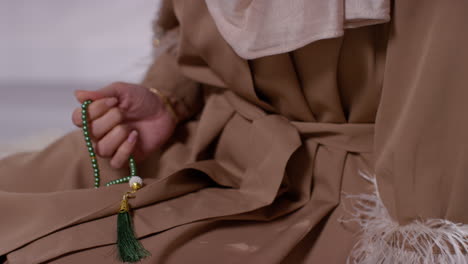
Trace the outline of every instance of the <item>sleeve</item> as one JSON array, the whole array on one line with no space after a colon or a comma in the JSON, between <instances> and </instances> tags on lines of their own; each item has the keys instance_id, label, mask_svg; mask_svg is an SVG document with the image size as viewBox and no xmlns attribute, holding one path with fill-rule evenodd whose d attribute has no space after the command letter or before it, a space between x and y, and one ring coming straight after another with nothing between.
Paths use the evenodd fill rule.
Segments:
<instances>
[{"instance_id":1,"label":"sleeve","mask_svg":"<svg viewBox=\"0 0 468 264\"><path fill-rule=\"evenodd\" d=\"M468 10L468 1L450 2L431 0L416 0L412 1L395 1L388 46L382 93L375 125L375 178L368 178L376 186L374 195L362 196L360 216L361 237L352 254L355 263L406 263L411 264L428 263L468 263L468 207L467 198L468 176L468 103L468 76L466 71L468 64L468 34L461 34L468 20L463 10Z\"/></svg>"},{"instance_id":2,"label":"sleeve","mask_svg":"<svg viewBox=\"0 0 468 264\"><path fill-rule=\"evenodd\" d=\"M157 89L167 96L173 105L181 121L189 119L199 112L203 105L202 89L198 83L184 76L180 70L178 62L179 52L179 25L172 7L172 1L163 1L162 5L159 11L158 17L153 24L153 31L154 37L153 44L154 48L153 53L154 60L148 69L141 84L147 87L153 87Z\"/></svg>"}]
</instances>

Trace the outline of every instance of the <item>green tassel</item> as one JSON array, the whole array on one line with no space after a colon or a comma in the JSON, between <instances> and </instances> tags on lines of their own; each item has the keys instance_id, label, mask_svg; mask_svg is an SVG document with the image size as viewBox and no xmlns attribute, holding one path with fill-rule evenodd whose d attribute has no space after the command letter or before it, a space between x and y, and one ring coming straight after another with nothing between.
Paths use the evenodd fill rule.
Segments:
<instances>
[{"instance_id":1,"label":"green tassel","mask_svg":"<svg viewBox=\"0 0 468 264\"><path fill-rule=\"evenodd\" d=\"M129 211L128 199L129 195L126 193L122 201L120 210L118 214L117 223L117 242L119 257L122 262L128 262L132 263L140 261L142 259L151 255L142 245L135 236L133 229L133 225L131 217Z\"/></svg>"}]
</instances>

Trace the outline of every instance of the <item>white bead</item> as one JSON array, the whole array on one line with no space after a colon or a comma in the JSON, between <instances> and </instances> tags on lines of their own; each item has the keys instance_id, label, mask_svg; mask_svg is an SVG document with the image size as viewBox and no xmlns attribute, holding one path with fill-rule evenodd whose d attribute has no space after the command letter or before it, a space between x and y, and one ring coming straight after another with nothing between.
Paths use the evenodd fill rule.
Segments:
<instances>
[{"instance_id":1,"label":"white bead","mask_svg":"<svg viewBox=\"0 0 468 264\"><path fill-rule=\"evenodd\" d=\"M143 185L143 181L141 177L137 176L132 176L129 181L129 186L132 187L134 183L137 183L142 186Z\"/></svg>"}]
</instances>

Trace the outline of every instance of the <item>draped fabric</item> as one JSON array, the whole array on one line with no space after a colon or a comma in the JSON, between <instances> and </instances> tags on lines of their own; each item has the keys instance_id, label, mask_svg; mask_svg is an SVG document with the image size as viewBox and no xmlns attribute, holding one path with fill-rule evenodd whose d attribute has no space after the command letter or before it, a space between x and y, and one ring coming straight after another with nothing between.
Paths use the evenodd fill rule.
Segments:
<instances>
[{"instance_id":1,"label":"draped fabric","mask_svg":"<svg viewBox=\"0 0 468 264\"><path fill-rule=\"evenodd\" d=\"M290 1L276 0L206 0L208 8L221 34L240 57L247 59L252 59L291 51L318 40L342 36L346 28L353 28L388 22L390 18L390 0L294 0Z\"/></svg>"},{"instance_id":2,"label":"draped fabric","mask_svg":"<svg viewBox=\"0 0 468 264\"><path fill-rule=\"evenodd\" d=\"M204 2L174 0L173 5L180 33L176 56L165 56L164 60L174 60L178 66L165 69L166 78L183 76L201 85L204 106L200 113L178 127L172 139L160 150L138 166L146 185L131 202L136 235L153 255L142 263L231 263L345 263L356 245L365 240L359 234L360 226L353 222L353 200L347 199L353 194L372 194L374 185L359 174L360 170L374 175L393 230L397 230L420 219L440 219L452 223L467 224L463 189L467 178L463 177L466 124L464 120L467 76L463 71L468 54L461 48L468 43L468 37L461 35L467 4L460 1L453 5L438 1L395 1L395 13L391 23L345 30L343 37L320 40L290 52L246 61L239 57L220 33ZM92 172L81 133L75 131L57 141L41 152L19 154L0 161L0 208L3 213L0 228L0 255L4 255L8 263L115 263L116 216L121 196L129 187L123 186L93 189ZM104 181L124 176L125 170L112 170L104 159L99 159ZM393 251L398 256L418 256L411 244L403 244L406 255ZM363 244L368 249L376 249L374 244ZM381 252L365 252L371 257ZM159 78L153 78L153 85L157 86ZM399 244L383 243L389 248ZM385 263L393 263L388 255ZM431 250L426 256L435 256Z\"/></svg>"}]
</instances>

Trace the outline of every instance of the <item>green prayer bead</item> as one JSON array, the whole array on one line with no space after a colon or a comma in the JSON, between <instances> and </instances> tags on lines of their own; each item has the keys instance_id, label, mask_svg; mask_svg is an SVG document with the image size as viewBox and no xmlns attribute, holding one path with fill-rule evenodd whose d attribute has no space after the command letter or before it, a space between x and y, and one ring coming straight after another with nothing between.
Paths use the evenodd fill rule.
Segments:
<instances>
[{"instance_id":1,"label":"green prayer bead","mask_svg":"<svg viewBox=\"0 0 468 264\"><path fill-rule=\"evenodd\" d=\"M92 100L87 100L81 105L82 111L81 109L82 129L86 145L88 149L89 155L91 158L91 162L93 170L94 176L94 184L95 188L98 188L100 184L100 173L95 153L92 144L89 131L89 126L88 128L89 121L87 120L88 116L88 105L92 103ZM135 161L131 156L129 160L130 175L134 176L137 173ZM132 176L128 176L119 179L108 182L106 186L128 182Z\"/></svg>"}]
</instances>

